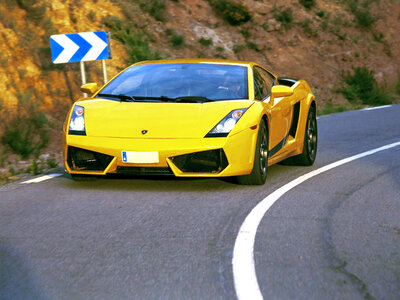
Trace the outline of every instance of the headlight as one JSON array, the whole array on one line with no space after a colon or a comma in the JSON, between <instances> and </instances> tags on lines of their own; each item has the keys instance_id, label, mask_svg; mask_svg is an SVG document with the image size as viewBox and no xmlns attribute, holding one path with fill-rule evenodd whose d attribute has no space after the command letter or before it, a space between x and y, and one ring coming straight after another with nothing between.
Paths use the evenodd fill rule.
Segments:
<instances>
[{"instance_id":1,"label":"headlight","mask_svg":"<svg viewBox=\"0 0 400 300\"><path fill-rule=\"evenodd\" d=\"M78 135L86 135L85 129L84 114L84 107L79 106L75 106L72 113L70 120L69 129L69 134Z\"/></svg>"},{"instance_id":2,"label":"headlight","mask_svg":"<svg viewBox=\"0 0 400 300\"><path fill-rule=\"evenodd\" d=\"M248 108L244 109L241 109L233 110L218 123L205 137L226 137L234 127L238 121L242 116L247 109Z\"/></svg>"}]
</instances>

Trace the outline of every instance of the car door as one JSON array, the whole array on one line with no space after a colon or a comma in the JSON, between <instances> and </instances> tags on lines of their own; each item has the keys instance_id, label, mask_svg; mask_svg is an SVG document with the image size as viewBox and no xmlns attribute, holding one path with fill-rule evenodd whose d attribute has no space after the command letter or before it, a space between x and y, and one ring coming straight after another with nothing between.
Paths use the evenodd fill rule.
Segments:
<instances>
[{"instance_id":1,"label":"car door","mask_svg":"<svg viewBox=\"0 0 400 300\"><path fill-rule=\"evenodd\" d=\"M283 97L274 99L273 104L270 100L271 88L276 83L276 78L268 72L260 67L256 66L253 69L254 76L255 98L269 104L271 113L269 134L270 144L269 146L270 150L270 156L276 154L285 145L290 126L292 111L290 103L292 97ZM256 85L258 88L258 94L256 91Z\"/></svg>"}]
</instances>

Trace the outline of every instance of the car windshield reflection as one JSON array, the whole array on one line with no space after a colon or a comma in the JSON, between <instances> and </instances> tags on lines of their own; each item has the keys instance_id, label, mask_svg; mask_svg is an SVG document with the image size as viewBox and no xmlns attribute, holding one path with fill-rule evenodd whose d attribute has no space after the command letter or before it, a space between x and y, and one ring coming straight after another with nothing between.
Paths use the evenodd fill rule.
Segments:
<instances>
[{"instance_id":1,"label":"car windshield reflection","mask_svg":"<svg viewBox=\"0 0 400 300\"><path fill-rule=\"evenodd\" d=\"M165 99L169 102L202 102L229 100L248 99L247 76L247 67L234 65L212 64L174 63L154 64L132 66L118 76L100 91L96 98L104 98L112 100L121 100L121 95L127 99L131 98L139 100L160 100Z\"/></svg>"}]
</instances>

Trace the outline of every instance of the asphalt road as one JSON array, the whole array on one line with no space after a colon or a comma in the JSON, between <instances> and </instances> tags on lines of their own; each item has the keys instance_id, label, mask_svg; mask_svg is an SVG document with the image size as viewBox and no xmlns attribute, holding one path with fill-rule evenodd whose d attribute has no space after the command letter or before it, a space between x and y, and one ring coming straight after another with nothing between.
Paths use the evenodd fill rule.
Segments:
<instances>
[{"instance_id":1,"label":"asphalt road","mask_svg":"<svg viewBox=\"0 0 400 300\"><path fill-rule=\"evenodd\" d=\"M319 117L319 148L315 165L307 168L276 165L270 168L266 185L259 187L239 186L228 180L125 177L99 179L95 181L75 182L67 175L39 183L27 184L15 183L0 187L0 299L236 299L232 270L232 251L240 226L253 207L273 191L301 175L340 159L388 144L400 141L400 104L370 111L362 110ZM266 213L257 231L254 253L258 284L265 299L400 299L400 147L395 147L339 167L310 179L285 194Z\"/></svg>"}]
</instances>

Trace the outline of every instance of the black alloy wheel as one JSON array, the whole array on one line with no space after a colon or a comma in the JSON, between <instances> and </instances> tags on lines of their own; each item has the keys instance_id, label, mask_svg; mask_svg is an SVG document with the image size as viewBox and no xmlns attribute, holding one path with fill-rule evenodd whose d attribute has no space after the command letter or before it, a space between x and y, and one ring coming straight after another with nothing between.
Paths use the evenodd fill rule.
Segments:
<instances>
[{"instance_id":1,"label":"black alloy wheel","mask_svg":"<svg viewBox=\"0 0 400 300\"><path fill-rule=\"evenodd\" d=\"M315 160L317 151L317 123L315 109L312 107L309 112L307 123L306 134L304 142L304 147L307 146L307 150L309 166L313 164Z\"/></svg>"},{"instance_id":2,"label":"black alloy wheel","mask_svg":"<svg viewBox=\"0 0 400 300\"><path fill-rule=\"evenodd\" d=\"M254 158L254 163L252 172L248 175L238 176L237 179L239 184L248 185L261 185L265 183L267 177L268 161L268 134L266 125L264 120L260 120L259 129L257 139L257 143Z\"/></svg>"}]
</instances>

